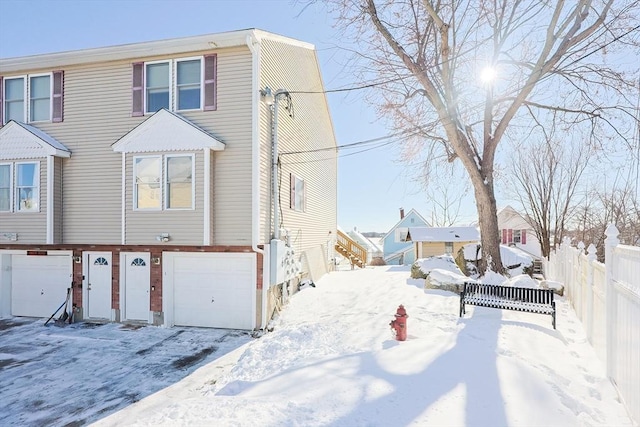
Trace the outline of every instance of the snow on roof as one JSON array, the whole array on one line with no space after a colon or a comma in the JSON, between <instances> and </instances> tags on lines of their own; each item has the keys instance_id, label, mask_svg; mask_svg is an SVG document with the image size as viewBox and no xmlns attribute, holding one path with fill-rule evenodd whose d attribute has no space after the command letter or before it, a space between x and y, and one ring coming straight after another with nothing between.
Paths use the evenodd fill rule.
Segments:
<instances>
[{"instance_id":1,"label":"snow on roof","mask_svg":"<svg viewBox=\"0 0 640 427\"><path fill-rule=\"evenodd\" d=\"M462 241L466 242L473 241L480 241L480 236L479 231L474 227L410 227L409 232L411 241L422 242L451 242Z\"/></svg>"}]
</instances>

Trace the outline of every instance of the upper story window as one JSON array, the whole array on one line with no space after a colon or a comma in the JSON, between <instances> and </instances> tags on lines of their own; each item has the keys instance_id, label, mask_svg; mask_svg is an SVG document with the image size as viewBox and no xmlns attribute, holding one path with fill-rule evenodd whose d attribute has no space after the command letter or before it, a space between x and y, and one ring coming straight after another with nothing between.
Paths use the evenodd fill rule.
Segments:
<instances>
[{"instance_id":1,"label":"upper story window","mask_svg":"<svg viewBox=\"0 0 640 427\"><path fill-rule=\"evenodd\" d=\"M19 163L10 163L0 164L0 212L18 212L39 211L39 191L40 183L39 162L21 162Z\"/></svg>"},{"instance_id":2,"label":"upper story window","mask_svg":"<svg viewBox=\"0 0 640 427\"><path fill-rule=\"evenodd\" d=\"M290 208L300 212L305 212L305 184L303 179L291 174L290 177L291 192L290 197Z\"/></svg>"},{"instance_id":3,"label":"upper story window","mask_svg":"<svg viewBox=\"0 0 640 427\"><path fill-rule=\"evenodd\" d=\"M172 111L199 110L216 110L217 64L217 55L206 55L202 57L188 58L133 64L132 116L139 116L154 113L163 108Z\"/></svg>"},{"instance_id":4,"label":"upper story window","mask_svg":"<svg viewBox=\"0 0 640 427\"><path fill-rule=\"evenodd\" d=\"M46 121L61 122L63 115L62 109L63 103L63 71L55 71L51 73L13 77L0 77L0 106L2 125L12 120L25 123L30 122L41 122Z\"/></svg>"},{"instance_id":5,"label":"upper story window","mask_svg":"<svg viewBox=\"0 0 640 427\"><path fill-rule=\"evenodd\" d=\"M397 227L395 231L395 242L399 243L400 242L406 242L408 237L408 231L409 231L407 227Z\"/></svg>"},{"instance_id":6,"label":"upper story window","mask_svg":"<svg viewBox=\"0 0 640 427\"><path fill-rule=\"evenodd\" d=\"M134 210L194 209L194 182L193 178L194 164L194 155L167 155L163 156L134 157ZM165 174L162 173L163 159Z\"/></svg>"}]
</instances>

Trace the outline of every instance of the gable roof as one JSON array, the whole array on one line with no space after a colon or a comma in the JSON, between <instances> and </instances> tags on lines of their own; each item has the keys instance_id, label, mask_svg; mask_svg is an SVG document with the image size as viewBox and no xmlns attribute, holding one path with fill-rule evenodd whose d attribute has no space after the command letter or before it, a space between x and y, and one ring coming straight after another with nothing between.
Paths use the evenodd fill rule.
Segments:
<instances>
[{"instance_id":1,"label":"gable roof","mask_svg":"<svg viewBox=\"0 0 640 427\"><path fill-rule=\"evenodd\" d=\"M531 229L533 229L532 222L527 214L523 214L518 211L509 205L508 205L497 211L497 217L500 229L500 222L503 220L508 220L517 217L521 218Z\"/></svg>"},{"instance_id":2,"label":"gable roof","mask_svg":"<svg viewBox=\"0 0 640 427\"><path fill-rule=\"evenodd\" d=\"M381 241L385 240L387 237L389 235L409 217L411 213L413 213L426 224L428 225L429 224L416 210L412 208L406 213L404 217L399 220L380 240Z\"/></svg>"},{"instance_id":3,"label":"gable roof","mask_svg":"<svg viewBox=\"0 0 640 427\"><path fill-rule=\"evenodd\" d=\"M54 156L67 158L71 156L71 151L57 140L41 130L33 126L11 120L5 126L0 129L0 160L19 159L30 159L44 157L51 155Z\"/></svg>"},{"instance_id":4,"label":"gable roof","mask_svg":"<svg viewBox=\"0 0 640 427\"><path fill-rule=\"evenodd\" d=\"M148 118L113 144L112 147L115 152L134 153L164 151L190 151L208 148L217 151L224 150L225 144L207 132L183 117L165 109L161 109Z\"/></svg>"},{"instance_id":5,"label":"gable roof","mask_svg":"<svg viewBox=\"0 0 640 427\"><path fill-rule=\"evenodd\" d=\"M480 232L474 227L410 227L408 239L415 242L472 242L480 240Z\"/></svg>"}]
</instances>

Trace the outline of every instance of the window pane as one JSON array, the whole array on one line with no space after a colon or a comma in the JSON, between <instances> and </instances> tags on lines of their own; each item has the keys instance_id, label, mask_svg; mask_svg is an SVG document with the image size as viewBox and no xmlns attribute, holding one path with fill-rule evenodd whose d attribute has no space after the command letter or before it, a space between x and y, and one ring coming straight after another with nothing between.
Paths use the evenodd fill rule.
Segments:
<instances>
[{"instance_id":1,"label":"window pane","mask_svg":"<svg viewBox=\"0 0 640 427\"><path fill-rule=\"evenodd\" d=\"M178 110L199 109L201 105L200 97L201 93L200 85L201 81L201 65L200 60L191 60L189 61L182 61L177 63L177 106Z\"/></svg>"},{"instance_id":2,"label":"window pane","mask_svg":"<svg viewBox=\"0 0 640 427\"><path fill-rule=\"evenodd\" d=\"M150 64L146 66L146 92L147 112L155 112L163 108L169 109L169 63L162 63L160 64Z\"/></svg>"},{"instance_id":3,"label":"window pane","mask_svg":"<svg viewBox=\"0 0 640 427\"><path fill-rule=\"evenodd\" d=\"M161 63L159 64L151 64L147 65L146 86L148 88L169 87L169 63Z\"/></svg>"},{"instance_id":4,"label":"window pane","mask_svg":"<svg viewBox=\"0 0 640 427\"><path fill-rule=\"evenodd\" d=\"M10 189L8 188L1 188L0 186L0 211L9 211L10 209Z\"/></svg>"},{"instance_id":5,"label":"window pane","mask_svg":"<svg viewBox=\"0 0 640 427\"><path fill-rule=\"evenodd\" d=\"M35 186L36 184L37 176L36 163L29 163L27 164L17 164L17 186Z\"/></svg>"},{"instance_id":6,"label":"window pane","mask_svg":"<svg viewBox=\"0 0 640 427\"><path fill-rule=\"evenodd\" d=\"M30 121L45 121L50 120L50 76L39 76L30 78Z\"/></svg>"},{"instance_id":7,"label":"window pane","mask_svg":"<svg viewBox=\"0 0 640 427\"><path fill-rule=\"evenodd\" d=\"M182 61L177 63L177 81L178 85L191 84L200 84L200 73L201 71L200 60L192 60L188 61Z\"/></svg>"},{"instance_id":8,"label":"window pane","mask_svg":"<svg viewBox=\"0 0 640 427\"><path fill-rule=\"evenodd\" d=\"M24 79L21 78L17 79L7 79L5 85L5 98L7 101L12 100L24 100Z\"/></svg>"},{"instance_id":9,"label":"window pane","mask_svg":"<svg viewBox=\"0 0 640 427\"><path fill-rule=\"evenodd\" d=\"M40 76L36 77L32 77L31 80L31 91L30 89L32 99L37 98L49 98L50 94L50 76Z\"/></svg>"},{"instance_id":10,"label":"window pane","mask_svg":"<svg viewBox=\"0 0 640 427\"><path fill-rule=\"evenodd\" d=\"M3 188L10 188L10 165L0 165L0 189Z\"/></svg>"},{"instance_id":11,"label":"window pane","mask_svg":"<svg viewBox=\"0 0 640 427\"><path fill-rule=\"evenodd\" d=\"M31 210L38 210L38 203L39 197L38 193L39 181L37 163L16 164L16 210L20 211Z\"/></svg>"},{"instance_id":12,"label":"window pane","mask_svg":"<svg viewBox=\"0 0 640 427\"><path fill-rule=\"evenodd\" d=\"M31 100L31 116L30 121L43 121L50 120L50 101L47 97L47 99Z\"/></svg>"},{"instance_id":13,"label":"window pane","mask_svg":"<svg viewBox=\"0 0 640 427\"><path fill-rule=\"evenodd\" d=\"M167 157L167 208L192 208L192 157Z\"/></svg>"},{"instance_id":14,"label":"window pane","mask_svg":"<svg viewBox=\"0 0 640 427\"><path fill-rule=\"evenodd\" d=\"M160 157L152 157L148 158L135 158L134 171L136 179L136 190L135 207L143 209L146 208L161 208L161 202L160 169Z\"/></svg>"},{"instance_id":15,"label":"window pane","mask_svg":"<svg viewBox=\"0 0 640 427\"><path fill-rule=\"evenodd\" d=\"M4 123L8 122L9 120L13 120L21 122L25 120L24 115L24 79L21 78L17 79L7 79L5 82L5 112Z\"/></svg>"},{"instance_id":16,"label":"window pane","mask_svg":"<svg viewBox=\"0 0 640 427\"><path fill-rule=\"evenodd\" d=\"M200 109L200 93L201 95L200 86L194 88L192 87L184 87L178 88L178 110L196 109Z\"/></svg>"}]
</instances>

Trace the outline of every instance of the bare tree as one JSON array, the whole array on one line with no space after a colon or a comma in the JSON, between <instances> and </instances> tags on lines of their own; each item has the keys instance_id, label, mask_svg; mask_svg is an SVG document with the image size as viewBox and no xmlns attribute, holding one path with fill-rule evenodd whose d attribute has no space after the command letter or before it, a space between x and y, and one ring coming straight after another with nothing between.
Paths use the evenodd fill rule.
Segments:
<instances>
[{"instance_id":1,"label":"bare tree","mask_svg":"<svg viewBox=\"0 0 640 427\"><path fill-rule=\"evenodd\" d=\"M571 225L572 231L567 232L575 242L582 241L587 246L592 243L597 249L597 256L600 261L604 261L604 250L605 230L609 224L615 224L619 231L619 237L620 243L633 246L640 246L640 203L636 190L630 182L613 190L608 191L594 190L579 208Z\"/></svg>"},{"instance_id":2,"label":"bare tree","mask_svg":"<svg viewBox=\"0 0 640 427\"><path fill-rule=\"evenodd\" d=\"M556 133L552 122L549 127L539 126L540 142L519 143L514 148L505 186L518 201L541 246L542 257L548 257L555 244L562 241L567 226L583 196L578 194L583 174L589 163L591 151L590 144L581 141L575 144L558 140L561 136Z\"/></svg>"},{"instance_id":3,"label":"bare tree","mask_svg":"<svg viewBox=\"0 0 640 427\"><path fill-rule=\"evenodd\" d=\"M378 106L380 114L390 118L398 129L407 131L406 153L421 154L426 164L434 160L460 161L469 175L476 202L484 256L481 270L504 271L500 256L494 178L497 150L501 140L508 139L511 126L531 126L522 110L555 111L564 122L579 126L589 126L594 134L616 134L621 140L628 137L618 123L633 117L629 93L634 88L630 77L601 60L605 46L608 53L636 41L631 34L638 29L638 0L591 0L561 1L520 0L442 1L418 0L328 0L347 36L353 39L362 47L358 53L362 66L357 77L376 87L370 100ZM495 72L495 79L483 86L478 78L483 67Z\"/></svg>"},{"instance_id":4,"label":"bare tree","mask_svg":"<svg viewBox=\"0 0 640 427\"><path fill-rule=\"evenodd\" d=\"M431 175L426 183L425 188L426 199L432 207L431 216L431 226L438 227L449 227L454 225L460 218L461 209L468 192L468 189L465 177L460 175L459 171L454 168L447 168L447 172Z\"/></svg>"}]
</instances>

